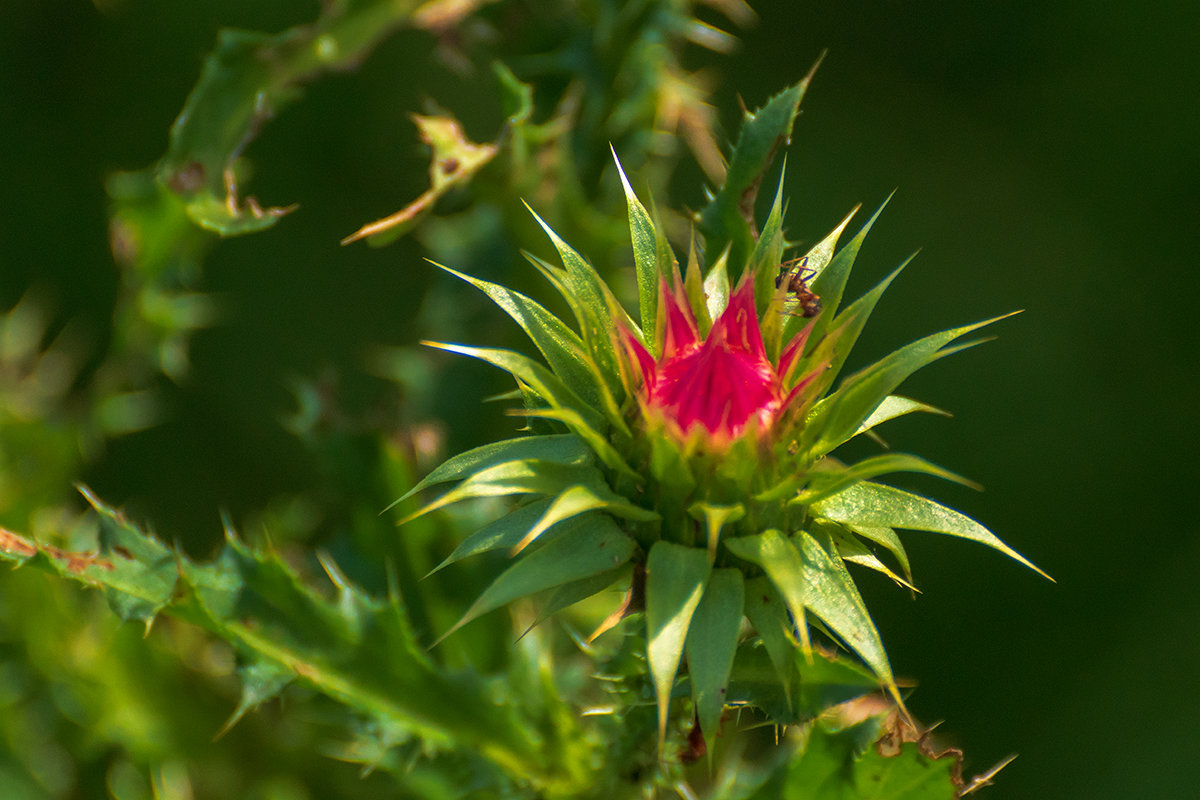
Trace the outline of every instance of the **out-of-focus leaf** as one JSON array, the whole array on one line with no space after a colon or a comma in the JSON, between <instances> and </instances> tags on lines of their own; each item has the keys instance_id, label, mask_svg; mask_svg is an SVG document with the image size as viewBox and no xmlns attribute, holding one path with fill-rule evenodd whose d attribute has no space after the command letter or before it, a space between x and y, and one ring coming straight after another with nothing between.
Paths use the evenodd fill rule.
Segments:
<instances>
[{"instance_id":1,"label":"out-of-focus leaf","mask_svg":"<svg viewBox=\"0 0 1200 800\"><path fill-rule=\"evenodd\" d=\"M998 550L1051 580L1050 576L1008 546L983 526L966 516L926 498L885 485L864 481L812 506L813 513L855 528L900 528L935 532L976 541Z\"/></svg>"},{"instance_id":2,"label":"out-of-focus leaf","mask_svg":"<svg viewBox=\"0 0 1200 800\"><path fill-rule=\"evenodd\" d=\"M656 694L658 709L660 752L665 736L670 696L693 616L704 592L711 568L706 551L660 540L651 547L647 560L646 575L646 611L648 660Z\"/></svg>"},{"instance_id":3,"label":"out-of-focus leaf","mask_svg":"<svg viewBox=\"0 0 1200 800\"><path fill-rule=\"evenodd\" d=\"M738 643L738 635L743 614L744 588L741 571L734 568L714 569L706 584L702 598L692 618L686 641L687 662L697 716L701 730L710 740L716 735L725 703L728 681Z\"/></svg>"},{"instance_id":4,"label":"out-of-focus leaf","mask_svg":"<svg viewBox=\"0 0 1200 800\"><path fill-rule=\"evenodd\" d=\"M466 183L485 165L495 157L498 148L493 144L477 144L468 139L457 120L448 116L427 116L412 114L412 118L418 129L421 138L432 150L429 172L430 187L415 200L393 214L365 225L341 241L343 245L369 237L374 244L384 244L394 240L411 228L420 217L431 209L436 201L454 187Z\"/></svg>"},{"instance_id":5,"label":"out-of-focus leaf","mask_svg":"<svg viewBox=\"0 0 1200 800\"><path fill-rule=\"evenodd\" d=\"M140 172L116 176L109 189L116 205L113 214L113 238L120 261L137 264L146 274L156 272L172 257L186 258L198 255L197 244L178 246L192 224L225 236L253 232L272 226L289 208L263 208L252 198L238 196L236 162L265 124L299 96L299 86L319 75L353 66L399 26L412 21L417 3L398 3L387 0L349 0L324 4L317 21L274 34L222 29L183 108L171 128L167 152L156 165ZM163 230L172 232L163 240Z\"/></svg>"},{"instance_id":6,"label":"out-of-focus leaf","mask_svg":"<svg viewBox=\"0 0 1200 800\"><path fill-rule=\"evenodd\" d=\"M101 518L100 543L102 551L113 555L106 564L92 564L87 571L94 576L98 570L103 570L105 579L100 583L111 608L121 619L142 621L148 629L153 620L170 601L175 590L178 574L178 554L158 541L143 534L122 514L104 505L85 487L82 492Z\"/></svg>"},{"instance_id":7,"label":"out-of-focus leaf","mask_svg":"<svg viewBox=\"0 0 1200 800\"><path fill-rule=\"evenodd\" d=\"M587 464L592 459L591 451L581 439L573 434L520 437L487 444L459 454L442 463L386 509L391 508L429 486L465 478L476 472L505 462L527 460L540 460L572 465Z\"/></svg>"},{"instance_id":8,"label":"out-of-focus leaf","mask_svg":"<svg viewBox=\"0 0 1200 800\"><path fill-rule=\"evenodd\" d=\"M559 536L544 546L520 558L490 585L457 623L439 638L439 642L476 618L520 598L551 588L600 574L614 569L629 561L636 549L636 542L620 530L609 517L597 514L577 518L569 523L574 526L569 535Z\"/></svg>"},{"instance_id":9,"label":"out-of-focus leaf","mask_svg":"<svg viewBox=\"0 0 1200 800\"><path fill-rule=\"evenodd\" d=\"M218 739L234 727L246 713L278 695L296 679L295 672L285 665L273 660L256 660L238 667L238 676L242 683L242 693L237 707L217 734Z\"/></svg>"},{"instance_id":10,"label":"out-of-focus leaf","mask_svg":"<svg viewBox=\"0 0 1200 800\"><path fill-rule=\"evenodd\" d=\"M279 556L253 551L230 534L224 549L213 563L197 564L178 553L171 554L176 584L160 611L196 624L231 644L249 663L263 663L262 682L254 691L261 694L283 680L284 673L369 718L381 719L437 748L455 747L477 752L516 779L539 784L549 778L543 756L526 735L528 723L519 719L517 708L493 702L494 689L475 674L449 671L432 663L424 648L417 644L404 610L393 602L375 600L339 577L336 600L330 601L305 586ZM166 549L92 497L106 525L121 520L99 555L83 555L41 547L13 533L0 534L0 561L14 561L105 589L107 595L126 594L135 608L162 594L162 580L158 573Z\"/></svg>"}]
</instances>

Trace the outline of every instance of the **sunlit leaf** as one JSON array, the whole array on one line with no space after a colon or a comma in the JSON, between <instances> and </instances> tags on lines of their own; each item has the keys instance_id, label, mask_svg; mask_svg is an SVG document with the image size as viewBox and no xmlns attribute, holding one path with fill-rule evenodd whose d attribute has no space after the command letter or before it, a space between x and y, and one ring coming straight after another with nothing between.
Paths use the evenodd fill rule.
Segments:
<instances>
[{"instance_id":1,"label":"sunlit leaf","mask_svg":"<svg viewBox=\"0 0 1200 800\"><path fill-rule=\"evenodd\" d=\"M557 495L574 485L591 484L601 491L607 487L600 472L593 467L582 465L568 465L530 459L520 461L506 462L476 472L453 489L399 521L401 525L433 511L463 500L485 497L501 497L515 495Z\"/></svg>"},{"instance_id":2,"label":"sunlit leaf","mask_svg":"<svg viewBox=\"0 0 1200 800\"><path fill-rule=\"evenodd\" d=\"M437 263L431 262L445 271L473 285L485 293L516 321L539 349L556 375L590 405L596 405L600 397L596 384L598 376L593 375L585 356L583 341L561 321L542 306L524 295L498 284L478 279Z\"/></svg>"},{"instance_id":3,"label":"sunlit leaf","mask_svg":"<svg viewBox=\"0 0 1200 800\"><path fill-rule=\"evenodd\" d=\"M951 416L949 412L912 399L896 395L888 395L860 426L855 435L862 434L887 421L910 413L921 412L947 416Z\"/></svg>"},{"instance_id":4,"label":"sunlit leaf","mask_svg":"<svg viewBox=\"0 0 1200 800\"><path fill-rule=\"evenodd\" d=\"M1048 578L1047 574L1008 546L983 526L966 516L926 498L884 485L865 481L812 506L813 513L855 528L900 528L935 532L979 542L1000 551Z\"/></svg>"},{"instance_id":5,"label":"sunlit leaf","mask_svg":"<svg viewBox=\"0 0 1200 800\"><path fill-rule=\"evenodd\" d=\"M693 615L701 600L711 569L705 550L687 547L666 541L657 541L649 551L646 570L646 610L648 659L658 704L659 736L660 751L664 739L668 715L668 706L675 677L682 655Z\"/></svg>"},{"instance_id":6,"label":"sunlit leaf","mask_svg":"<svg viewBox=\"0 0 1200 800\"><path fill-rule=\"evenodd\" d=\"M729 676L737 647L739 630L743 614L744 588L741 571L734 568L721 568L712 571L700 602L693 616L687 636L686 649L688 669L696 712L702 732L710 739L716 735L724 706Z\"/></svg>"},{"instance_id":7,"label":"sunlit leaf","mask_svg":"<svg viewBox=\"0 0 1200 800\"><path fill-rule=\"evenodd\" d=\"M365 225L341 241L343 245L368 237L377 245L390 242L411 228L420 218L431 210L435 202L453 188L466 183L484 166L493 159L498 151L496 145L490 143L480 144L471 141L465 134L460 123L450 115L430 116L412 114L411 118L417 127L422 141L430 147L429 186L420 196L395 213Z\"/></svg>"},{"instance_id":8,"label":"sunlit leaf","mask_svg":"<svg viewBox=\"0 0 1200 800\"><path fill-rule=\"evenodd\" d=\"M450 565L470 556L500 550L511 551L528 533L550 506L553 498L545 497L521 506L485 526L469 536L456 547L453 552L427 574L431 575Z\"/></svg>"},{"instance_id":9,"label":"sunlit leaf","mask_svg":"<svg viewBox=\"0 0 1200 800\"><path fill-rule=\"evenodd\" d=\"M623 497L611 491L605 484L573 485L558 495L539 520L514 547L514 552L518 552L548 529L562 521L592 511L601 511L615 517L643 522L656 520L660 518L656 512L631 503Z\"/></svg>"},{"instance_id":10,"label":"sunlit leaf","mask_svg":"<svg viewBox=\"0 0 1200 800\"><path fill-rule=\"evenodd\" d=\"M822 400L813 410L806 423L809 429L819 432L810 447L814 452L825 453L853 436L863 423L889 394L915 371L957 350L946 346L959 337L1011 315L1002 316L927 336L897 351L845 380L835 393Z\"/></svg>"},{"instance_id":11,"label":"sunlit leaf","mask_svg":"<svg viewBox=\"0 0 1200 800\"><path fill-rule=\"evenodd\" d=\"M585 402L559 378L542 365L528 357L514 351L491 348L480 348L447 343L423 342L429 346L477 358L492 364L508 372L525 384L553 408L562 408L576 412L583 425L594 431L607 431L608 425L604 417Z\"/></svg>"},{"instance_id":12,"label":"sunlit leaf","mask_svg":"<svg viewBox=\"0 0 1200 800\"><path fill-rule=\"evenodd\" d=\"M811 648L807 626L806 610L809 606L811 588L809 576L805 573L805 565L800 553L792 543L777 530L770 530L754 536L725 539L724 544L734 555L760 566L783 598L799 636L802 649L807 653ZM751 597L748 606L757 602Z\"/></svg>"},{"instance_id":13,"label":"sunlit leaf","mask_svg":"<svg viewBox=\"0 0 1200 800\"><path fill-rule=\"evenodd\" d=\"M804 573L810 583L807 599L809 608L870 667L890 691L898 703L902 703L880 636L851 577L840 559L833 557L809 534L801 531L794 540L803 559Z\"/></svg>"},{"instance_id":14,"label":"sunlit leaf","mask_svg":"<svg viewBox=\"0 0 1200 800\"><path fill-rule=\"evenodd\" d=\"M635 265L642 333L648 343L654 343L656 339L655 325L660 276L670 276L673 258L665 237L653 223L649 214L634 192L614 151L613 155L627 201L629 222Z\"/></svg>"},{"instance_id":15,"label":"sunlit leaf","mask_svg":"<svg viewBox=\"0 0 1200 800\"><path fill-rule=\"evenodd\" d=\"M571 520L574 529L520 558L495 579L458 622L439 638L439 642L476 618L520 598L551 588L600 574L619 567L631 558L637 546L634 540L619 529L611 519L603 515L589 515Z\"/></svg>"},{"instance_id":16,"label":"sunlit leaf","mask_svg":"<svg viewBox=\"0 0 1200 800\"><path fill-rule=\"evenodd\" d=\"M834 495L857 483L886 474L897 472L909 472L931 475L979 489L978 484L916 456L902 453L886 453L865 459L851 466L829 470L814 471L810 476L809 487L802 491L790 502L796 505L808 505Z\"/></svg>"},{"instance_id":17,"label":"sunlit leaf","mask_svg":"<svg viewBox=\"0 0 1200 800\"><path fill-rule=\"evenodd\" d=\"M590 463L593 457L591 451L581 439L573 434L520 437L487 444L459 454L445 461L401 497L388 506L386 511L424 489L437 484L463 479L478 471L506 462L528 460L538 460L577 465Z\"/></svg>"}]
</instances>

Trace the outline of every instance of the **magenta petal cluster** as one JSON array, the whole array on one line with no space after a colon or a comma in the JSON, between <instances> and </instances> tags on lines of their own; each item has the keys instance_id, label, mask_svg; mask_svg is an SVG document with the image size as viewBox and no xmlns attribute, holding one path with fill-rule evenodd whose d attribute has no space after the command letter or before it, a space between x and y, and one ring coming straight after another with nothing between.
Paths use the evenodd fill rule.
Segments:
<instances>
[{"instance_id":1,"label":"magenta petal cluster","mask_svg":"<svg viewBox=\"0 0 1200 800\"><path fill-rule=\"evenodd\" d=\"M714 323L707 337L701 341L695 318L677 283L675 290L668 289L665 280L660 282L660 307L664 310L660 358L656 361L632 333L623 329L620 334L627 352L640 369L642 380L640 398L648 413L662 418L683 439L700 430L716 445L723 446L752 428L760 434L771 431L807 380L789 390L785 385L806 340L807 329L786 346L777 365L767 358L756 308L753 280L743 280L731 296L725 310Z\"/></svg>"}]
</instances>

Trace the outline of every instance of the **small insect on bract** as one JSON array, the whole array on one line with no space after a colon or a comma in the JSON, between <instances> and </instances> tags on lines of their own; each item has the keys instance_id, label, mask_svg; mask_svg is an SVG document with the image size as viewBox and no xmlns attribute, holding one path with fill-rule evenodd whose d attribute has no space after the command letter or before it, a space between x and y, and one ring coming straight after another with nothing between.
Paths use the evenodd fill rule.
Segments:
<instances>
[{"instance_id":1,"label":"small insect on bract","mask_svg":"<svg viewBox=\"0 0 1200 800\"><path fill-rule=\"evenodd\" d=\"M794 295L799 304L799 310L802 317L809 318L816 316L822 309L820 298L808 288L807 281L814 276L816 271L806 266L809 259L805 256L785 261L779 265L779 272L775 282L777 288L785 285L788 295Z\"/></svg>"}]
</instances>

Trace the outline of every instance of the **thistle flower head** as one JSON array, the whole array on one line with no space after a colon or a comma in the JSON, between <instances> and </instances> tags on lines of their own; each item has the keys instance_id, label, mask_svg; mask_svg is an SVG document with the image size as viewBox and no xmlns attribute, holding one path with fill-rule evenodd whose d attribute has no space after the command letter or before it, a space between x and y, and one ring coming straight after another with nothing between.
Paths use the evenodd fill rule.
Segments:
<instances>
[{"instance_id":1,"label":"thistle flower head","mask_svg":"<svg viewBox=\"0 0 1200 800\"><path fill-rule=\"evenodd\" d=\"M659 306L665 311L658 356L656 360L628 328L619 327L620 340L642 383L635 392L645 417L661 421L670 434L682 440L697 434L715 449L722 449L749 431L759 436L772 434L788 406L798 396L800 387L788 391L784 381L789 363L793 363L804 335L798 333L789 348L788 362L774 363L767 357L755 303L753 281L743 279L705 338L700 336L695 318L680 288L671 291L664 278L660 279Z\"/></svg>"},{"instance_id":2,"label":"thistle flower head","mask_svg":"<svg viewBox=\"0 0 1200 800\"><path fill-rule=\"evenodd\" d=\"M711 735L738 680L733 654L760 642L796 715L817 712L798 708L791 689L804 662L795 652L811 653L810 624L860 659L900 704L886 653L846 564L881 572L911 587L908 557L895 529L925 530L977 541L1033 566L976 522L946 507L874 480L887 473L905 471L963 479L916 456L888 452L847 465L830 452L893 417L938 409L892 393L910 373L964 346L951 343L991 320L921 338L834 386L849 352L881 294L899 270L843 309L842 292L871 219L840 251L836 246L849 216L804 255L806 293L820 296L821 312L808 320L780 272L784 248L780 192L745 264L730 265L725 256L703 265L694 246L682 272L662 234L621 173L628 202L641 324L636 324L588 262L542 223L562 262L561 268L530 255L530 261L565 298L575 317L570 325L524 294L444 268L490 295L528 333L546 364L515 352L448 344L433 345L490 362L514 375L525 401L524 414L555 426L557 433L506 439L449 459L408 493L456 479L460 483L412 516L470 497L510 495L522 500L506 516L466 539L441 566L488 550L507 549L514 558L452 630L521 596L536 595L545 617L617 582L628 586L627 602L611 621L644 610L647 659L659 704L660 738L665 728L676 675L686 668L701 730ZM742 639L747 617L754 636Z\"/></svg>"}]
</instances>

